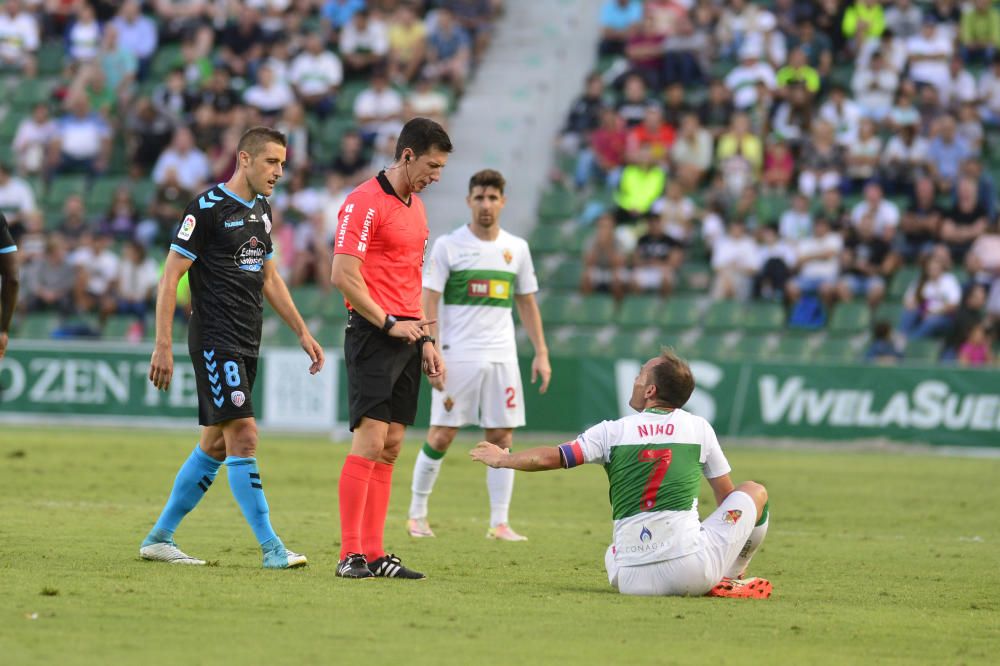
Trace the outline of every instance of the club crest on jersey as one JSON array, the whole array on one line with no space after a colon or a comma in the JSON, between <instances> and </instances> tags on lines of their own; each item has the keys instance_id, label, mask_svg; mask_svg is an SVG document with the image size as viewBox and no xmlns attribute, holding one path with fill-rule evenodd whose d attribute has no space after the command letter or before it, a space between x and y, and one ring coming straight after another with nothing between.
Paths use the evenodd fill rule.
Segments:
<instances>
[{"instance_id":1,"label":"club crest on jersey","mask_svg":"<svg viewBox=\"0 0 1000 666\"><path fill-rule=\"evenodd\" d=\"M454 408L455 403L451 396L447 396L443 404L446 411L449 412Z\"/></svg>"},{"instance_id":2,"label":"club crest on jersey","mask_svg":"<svg viewBox=\"0 0 1000 666\"><path fill-rule=\"evenodd\" d=\"M244 392L238 390L232 392L230 398L233 405L237 407L241 407L245 402L246 398Z\"/></svg>"},{"instance_id":3,"label":"club crest on jersey","mask_svg":"<svg viewBox=\"0 0 1000 666\"><path fill-rule=\"evenodd\" d=\"M265 248L255 235L241 245L234 255L234 259L236 266L242 270L253 272L261 272L264 260Z\"/></svg>"},{"instance_id":4,"label":"club crest on jersey","mask_svg":"<svg viewBox=\"0 0 1000 666\"><path fill-rule=\"evenodd\" d=\"M502 255L505 261L508 265L512 262L513 258L513 254L509 249L505 248L503 251Z\"/></svg>"},{"instance_id":5,"label":"club crest on jersey","mask_svg":"<svg viewBox=\"0 0 1000 666\"><path fill-rule=\"evenodd\" d=\"M726 511L723 515L723 519L725 523L734 525L738 522L742 515L742 511L737 509L735 510L730 510Z\"/></svg>"},{"instance_id":6,"label":"club crest on jersey","mask_svg":"<svg viewBox=\"0 0 1000 666\"><path fill-rule=\"evenodd\" d=\"M190 240L193 232L196 226L196 220L194 216L190 214L185 216L179 229L177 237L182 240Z\"/></svg>"}]
</instances>

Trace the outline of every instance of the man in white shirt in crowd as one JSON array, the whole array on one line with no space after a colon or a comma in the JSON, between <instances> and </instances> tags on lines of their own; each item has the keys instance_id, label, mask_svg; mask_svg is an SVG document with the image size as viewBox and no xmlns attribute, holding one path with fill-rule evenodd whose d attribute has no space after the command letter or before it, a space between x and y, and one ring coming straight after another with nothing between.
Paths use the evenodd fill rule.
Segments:
<instances>
[{"instance_id":1,"label":"man in white shirt in crowd","mask_svg":"<svg viewBox=\"0 0 1000 666\"><path fill-rule=\"evenodd\" d=\"M157 160L152 173L152 179L158 186L166 183L168 171L174 171L179 185L189 192L199 192L208 181L211 175L210 164L206 155L195 146L193 135L187 127L181 127L174 131L173 141Z\"/></svg>"},{"instance_id":2,"label":"man in white shirt in crowd","mask_svg":"<svg viewBox=\"0 0 1000 666\"><path fill-rule=\"evenodd\" d=\"M888 240L893 238L900 219L900 212L898 206L893 202L884 198L882 187L876 182L869 182L864 189L863 199L852 208L851 215L852 226L857 227L866 216L872 215L875 227L874 231L876 235Z\"/></svg>"},{"instance_id":3,"label":"man in white shirt in crowd","mask_svg":"<svg viewBox=\"0 0 1000 666\"><path fill-rule=\"evenodd\" d=\"M884 57L881 51L875 51L867 67L858 65L852 77L851 87L862 115L880 122L887 116L892 107L899 80L898 74L886 66Z\"/></svg>"},{"instance_id":4,"label":"man in white shirt in crowd","mask_svg":"<svg viewBox=\"0 0 1000 666\"><path fill-rule=\"evenodd\" d=\"M736 217L730 222L726 233L716 239L713 248L711 265L714 273L711 294L714 300L730 300L745 301L749 299L754 275L758 268L757 259L757 244L753 237L747 234L745 222L742 218Z\"/></svg>"},{"instance_id":5,"label":"man in white shirt in crowd","mask_svg":"<svg viewBox=\"0 0 1000 666\"><path fill-rule=\"evenodd\" d=\"M23 179L13 175L10 166L0 161L0 213L5 216L9 225L13 227L24 225L27 217L36 213L36 201L34 192L28 182Z\"/></svg>"},{"instance_id":6,"label":"man in white shirt in crowd","mask_svg":"<svg viewBox=\"0 0 1000 666\"><path fill-rule=\"evenodd\" d=\"M747 110L755 104L758 96L757 87L758 82L762 82L770 90L775 90L777 85L775 72L771 65L761 59L761 50L757 45L750 43L743 46L740 51L740 64L728 73L724 81L726 87L731 93L734 107L738 110Z\"/></svg>"},{"instance_id":7,"label":"man in white shirt in crowd","mask_svg":"<svg viewBox=\"0 0 1000 666\"><path fill-rule=\"evenodd\" d=\"M40 45L39 27L34 15L21 7L21 0L8 0L0 16L0 71L11 69L18 71L25 77L33 78L38 70L35 54Z\"/></svg>"},{"instance_id":8,"label":"man in white shirt in crowd","mask_svg":"<svg viewBox=\"0 0 1000 666\"><path fill-rule=\"evenodd\" d=\"M57 123L57 133L49 147L49 167L58 173L69 172L78 172L90 175L103 173L107 167L111 149L111 130L108 124L100 115L91 112L90 104L86 95L81 92L70 95L66 103L69 113L60 118Z\"/></svg>"},{"instance_id":9,"label":"man in white shirt in crowd","mask_svg":"<svg viewBox=\"0 0 1000 666\"><path fill-rule=\"evenodd\" d=\"M118 37L118 46L136 57L138 61L137 79L141 80L145 79L150 64L158 46L158 34L156 24L151 18L143 14L138 0L127 0L111 23L117 29Z\"/></svg>"},{"instance_id":10,"label":"man in white shirt in crowd","mask_svg":"<svg viewBox=\"0 0 1000 666\"><path fill-rule=\"evenodd\" d=\"M926 84L942 89L950 84L948 62L953 54L954 48L953 44L944 31L940 30L933 15L926 14L920 32L906 40L909 66L909 76L914 82Z\"/></svg>"},{"instance_id":11,"label":"man in white shirt in crowd","mask_svg":"<svg viewBox=\"0 0 1000 666\"><path fill-rule=\"evenodd\" d=\"M840 234L834 231L826 218L820 217L814 221L814 234L798 243L796 249L798 271L796 276L786 284L785 290L787 301L793 305L804 295L818 295L826 305L830 305L835 298L836 286L839 275L839 262L843 244L843 240Z\"/></svg>"},{"instance_id":12,"label":"man in white shirt in crowd","mask_svg":"<svg viewBox=\"0 0 1000 666\"><path fill-rule=\"evenodd\" d=\"M339 41L339 49L348 77L363 77L369 75L374 69L386 66L389 52L388 28L381 20L371 15L368 10L362 9L354 14L351 19L342 29Z\"/></svg>"},{"instance_id":13,"label":"man in white shirt in crowd","mask_svg":"<svg viewBox=\"0 0 1000 666\"><path fill-rule=\"evenodd\" d=\"M370 85L359 94L354 103L354 116L365 140L370 143L383 136L394 136L401 130L404 105L402 95L390 86L387 74L384 70L378 69L372 73Z\"/></svg>"},{"instance_id":14,"label":"man in white shirt in crowd","mask_svg":"<svg viewBox=\"0 0 1000 666\"><path fill-rule=\"evenodd\" d=\"M343 80L343 69L341 61L334 53L325 49L322 38L318 33L311 33L306 40L305 49L292 60L290 76L291 82L300 101L305 107L324 117L333 110L336 95Z\"/></svg>"}]
</instances>

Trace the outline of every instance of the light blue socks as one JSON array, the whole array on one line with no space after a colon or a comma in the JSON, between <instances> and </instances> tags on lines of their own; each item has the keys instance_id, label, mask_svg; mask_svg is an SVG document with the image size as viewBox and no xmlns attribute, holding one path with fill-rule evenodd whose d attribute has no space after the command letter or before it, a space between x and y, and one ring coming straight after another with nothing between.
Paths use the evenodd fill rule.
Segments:
<instances>
[{"instance_id":1,"label":"light blue socks","mask_svg":"<svg viewBox=\"0 0 1000 666\"><path fill-rule=\"evenodd\" d=\"M262 487L256 459L229 456L224 460L228 470L229 483L234 496L262 548L272 540L277 540L277 536L272 528L269 518L269 508ZM280 548L284 553L284 546Z\"/></svg>"},{"instance_id":2,"label":"light blue socks","mask_svg":"<svg viewBox=\"0 0 1000 666\"><path fill-rule=\"evenodd\" d=\"M143 546L161 542L171 542L173 535L182 519L197 505L213 482L222 463L209 456L197 446L178 471L170 496L157 522L142 544Z\"/></svg>"}]
</instances>

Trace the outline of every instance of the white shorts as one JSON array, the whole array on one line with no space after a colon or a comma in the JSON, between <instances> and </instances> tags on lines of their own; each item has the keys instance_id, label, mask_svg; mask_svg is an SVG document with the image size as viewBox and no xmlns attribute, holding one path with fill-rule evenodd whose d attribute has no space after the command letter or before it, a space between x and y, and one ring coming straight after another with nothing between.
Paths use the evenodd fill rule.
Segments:
<instances>
[{"instance_id":1,"label":"white shorts","mask_svg":"<svg viewBox=\"0 0 1000 666\"><path fill-rule=\"evenodd\" d=\"M432 400L430 424L434 426L457 427L468 425L477 425L483 428L514 428L523 426L525 422L523 391L519 364L515 361L507 362L449 361L445 357L446 369L446 385L444 391L432 390Z\"/></svg>"},{"instance_id":2,"label":"white shorts","mask_svg":"<svg viewBox=\"0 0 1000 666\"><path fill-rule=\"evenodd\" d=\"M703 596L720 581L729 567L736 559L749 538L755 522L756 508L754 501L748 494L738 491L730 494L718 508L702 522L701 527L706 543L702 550L679 558L638 566L619 566L615 561L612 546L607 549L605 562L610 584L624 594L652 596ZM738 517L734 519L730 511L740 511Z\"/></svg>"}]
</instances>

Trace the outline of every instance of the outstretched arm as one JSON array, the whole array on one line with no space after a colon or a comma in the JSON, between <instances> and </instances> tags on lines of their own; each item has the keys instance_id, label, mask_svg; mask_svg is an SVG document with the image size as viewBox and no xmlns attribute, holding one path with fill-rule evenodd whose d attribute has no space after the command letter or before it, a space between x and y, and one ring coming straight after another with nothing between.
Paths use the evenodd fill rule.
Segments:
<instances>
[{"instance_id":1,"label":"outstretched arm","mask_svg":"<svg viewBox=\"0 0 1000 666\"><path fill-rule=\"evenodd\" d=\"M538 447L512 453L507 449L503 449L487 441L481 441L475 448L470 451L470 455L473 459L494 468L503 468L524 471L541 471L558 469L562 467L562 458L558 447Z\"/></svg>"},{"instance_id":2,"label":"outstretched arm","mask_svg":"<svg viewBox=\"0 0 1000 666\"><path fill-rule=\"evenodd\" d=\"M273 261L264 261L264 274L263 293L265 297L277 313L298 336L300 343L312 362L309 372L314 375L322 369L325 359L323 349L310 333L295 305L287 286L275 267Z\"/></svg>"}]
</instances>

